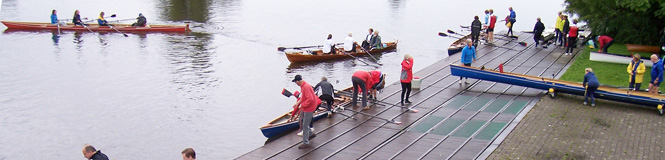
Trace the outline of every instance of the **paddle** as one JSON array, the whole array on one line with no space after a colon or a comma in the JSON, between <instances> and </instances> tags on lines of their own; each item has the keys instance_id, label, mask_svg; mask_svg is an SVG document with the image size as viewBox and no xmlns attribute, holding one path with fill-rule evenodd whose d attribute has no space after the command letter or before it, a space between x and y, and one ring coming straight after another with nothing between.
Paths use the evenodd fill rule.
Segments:
<instances>
[{"instance_id":1,"label":"paddle","mask_svg":"<svg viewBox=\"0 0 665 160\"><path fill-rule=\"evenodd\" d=\"M360 47L361 49L362 50L372 58L377 64L382 65L384 65L378 61L373 55L362 47Z\"/></svg>"},{"instance_id":2,"label":"paddle","mask_svg":"<svg viewBox=\"0 0 665 160\"><path fill-rule=\"evenodd\" d=\"M459 35L462 36L466 36L461 34L460 34L453 31L449 29L448 28L447 32L453 34Z\"/></svg>"},{"instance_id":3,"label":"paddle","mask_svg":"<svg viewBox=\"0 0 665 160\"><path fill-rule=\"evenodd\" d=\"M347 55L354 58L355 59L362 62L363 63L367 65L374 66L374 67L378 67L380 66L375 66L368 63L358 57L354 56L351 54L345 54Z\"/></svg>"},{"instance_id":4,"label":"paddle","mask_svg":"<svg viewBox=\"0 0 665 160\"><path fill-rule=\"evenodd\" d=\"M283 88L282 92L282 96L283 94L284 96L289 97L293 95L292 93L284 88Z\"/></svg>"},{"instance_id":5,"label":"paddle","mask_svg":"<svg viewBox=\"0 0 665 160\"><path fill-rule=\"evenodd\" d=\"M103 17L106 18L115 18L116 16L116 14L112 14L111 16ZM94 22L95 20L99 20L97 19L93 19L85 22Z\"/></svg>"},{"instance_id":6,"label":"paddle","mask_svg":"<svg viewBox=\"0 0 665 160\"><path fill-rule=\"evenodd\" d=\"M125 37L128 37L128 35L124 33L121 32L115 28L111 25L108 25L110 28L121 34Z\"/></svg>"},{"instance_id":7,"label":"paddle","mask_svg":"<svg viewBox=\"0 0 665 160\"><path fill-rule=\"evenodd\" d=\"M309 48L322 47L322 45L317 45L315 46L311 46L295 47L278 47L278 51L283 51L287 49L298 49Z\"/></svg>"}]
</instances>

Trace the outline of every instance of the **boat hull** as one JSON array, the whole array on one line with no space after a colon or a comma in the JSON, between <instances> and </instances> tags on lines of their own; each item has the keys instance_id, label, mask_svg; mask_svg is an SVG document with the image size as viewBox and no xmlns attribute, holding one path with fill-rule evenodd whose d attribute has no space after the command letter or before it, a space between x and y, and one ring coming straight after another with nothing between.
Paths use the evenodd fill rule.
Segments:
<instances>
[{"instance_id":1,"label":"boat hull","mask_svg":"<svg viewBox=\"0 0 665 160\"><path fill-rule=\"evenodd\" d=\"M286 123L285 123L268 127L260 128L261 131L264 136L268 138L274 137L282 134L283 133L294 130L299 128L299 126L298 121L294 121ZM319 113L314 115L312 121L313 122L317 121L318 120L327 116L327 112L321 112ZM291 113L287 113L285 114L289 114Z\"/></svg>"},{"instance_id":2,"label":"boat hull","mask_svg":"<svg viewBox=\"0 0 665 160\"><path fill-rule=\"evenodd\" d=\"M315 55L305 54L301 51L297 52L295 52L285 53L288 60L293 63L307 62L332 60L337 59L352 58L352 57L344 54L337 54L319 55ZM376 54L389 51L395 50L397 45L397 42L387 42L389 43L384 43L386 47L381 49L377 49L371 50L368 52L371 54ZM357 48L357 52L351 53L351 55L356 56L362 56L368 54L359 48ZM323 53L322 52L321 50L315 50L311 52L315 54L319 53ZM338 53L342 52L338 51Z\"/></svg>"},{"instance_id":3,"label":"boat hull","mask_svg":"<svg viewBox=\"0 0 665 160\"><path fill-rule=\"evenodd\" d=\"M180 26L181 25L148 25L144 27L134 27L128 24L110 24L114 26L112 29L108 26L100 26L96 24L90 24L86 27L80 26L76 26L68 22L67 25L59 26L48 23L25 22L5 21L0 21L10 29L23 30L54 30L77 31L88 31L89 28L91 31L100 32L115 32L114 28L122 32L186 32L191 31L188 24Z\"/></svg>"},{"instance_id":4,"label":"boat hull","mask_svg":"<svg viewBox=\"0 0 665 160\"><path fill-rule=\"evenodd\" d=\"M525 75L510 73L501 73L497 71L489 70L483 70L473 67L467 67L454 64L450 65L452 75L472 78L520 86L544 90L554 89L555 92L565 93L579 95L584 95L586 89L579 83L571 82ZM623 89L611 87L600 86L595 93L595 97L605 99L635 104L644 105L651 107L655 107L664 104L665 96L659 95L651 95L645 92L635 91L630 91L627 89Z\"/></svg>"},{"instance_id":5,"label":"boat hull","mask_svg":"<svg viewBox=\"0 0 665 160\"><path fill-rule=\"evenodd\" d=\"M589 60L593 61L604 62L622 64L630 64L633 58L629 56L613 54L594 52L590 52L590 55ZM648 59L644 59L643 57L642 61L646 67L652 67L653 63Z\"/></svg>"}]
</instances>

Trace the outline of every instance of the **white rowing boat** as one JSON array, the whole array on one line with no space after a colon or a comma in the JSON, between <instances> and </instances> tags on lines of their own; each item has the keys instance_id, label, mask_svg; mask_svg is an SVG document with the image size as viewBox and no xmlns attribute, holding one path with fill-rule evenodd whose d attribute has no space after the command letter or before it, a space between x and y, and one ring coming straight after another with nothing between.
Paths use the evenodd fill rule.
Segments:
<instances>
[{"instance_id":1,"label":"white rowing boat","mask_svg":"<svg viewBox=\"0 0 665 160\"><path fill-rule=\"evenodd\" d=\"M590 52L590 55L589 60L593 61L604 62L614 63L623 64L628 64L632 61L632 57L624 55L611 54L605 53L594 52ZM642 60L645 66L648 67L652 67L653 63L648 59L643 58Z\"/></svg>"}]
</instances>

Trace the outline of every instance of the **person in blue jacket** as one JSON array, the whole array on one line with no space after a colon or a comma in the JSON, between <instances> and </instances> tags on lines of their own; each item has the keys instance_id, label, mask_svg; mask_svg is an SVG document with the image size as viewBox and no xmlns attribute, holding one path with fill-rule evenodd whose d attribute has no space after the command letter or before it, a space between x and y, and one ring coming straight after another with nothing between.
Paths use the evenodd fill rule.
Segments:
<instances>
[{"instance_id":1,"label":"person in blue jacket","mask_svg":"<svg viewBox=\"0 0 665 160\"><path fill-rule=\"evenodd\" d=\"M663 69L664 71L663 65L663 61L658 59L658 57L656 54L652 54L651 59L652 63L653 61L653 66L651 72L651 80L648 88L650 93L654 95L658 93L659 87L659 86L663 80Z\"/></svg>"},{"instance_id":2,"label":"person in blue jacket","mask_svg":"<svg viewBox=\"0 0 665 160\"><path fill-rule=\"evenodd\" d=\"M52 9L52 13L50 17L51 19L51 24L58 24L57 10L56 12L55 8L53 11Z\"/></svg>"},{"instance_id":3,"label":"person in blue jacket","mask_svg":"<svg viewBox=\"0 0 665 160\"><path fill-rule=\"evenodd\" d=\"M474 46L473 45L473 41L469 39L466 40L467 45L462 49L461 62L465 66L471 66L471 63L476 61L476 51ZM462 84L462 78L467 78L465 79L464 83L467 84L470 82L465 81L468 80L468 77L460 77L460 79L459 83Z\"/></svg>"},{"instance_id":4,"label":"person in blue jacket","mask_svg":"<svg viewBox=\"0 0 665 160\"><path fill-rule=\"evenodd\" d=\"M583 85L585 88L585 100L583 104L586 105L587 105L587 97L591 97L591 106L595 106L595 101L594 94L600 84L592 70L592 68L586 68L585 70L585 74L584 78Z\"/></svg>"}]
</instances>

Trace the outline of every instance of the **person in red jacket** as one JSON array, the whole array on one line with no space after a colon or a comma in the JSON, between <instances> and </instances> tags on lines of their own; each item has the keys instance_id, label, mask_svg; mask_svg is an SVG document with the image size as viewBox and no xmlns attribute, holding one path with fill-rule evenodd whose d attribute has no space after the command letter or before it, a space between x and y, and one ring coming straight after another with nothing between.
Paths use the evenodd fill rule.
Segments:
<instances>
[{"instance_id":1,"label":"person in red jacket","mask_svg":"<svg viewBox=\"0 0 665 160\"><path fill-rule=\"evenodd\" d=\"M613 44L614 40L610 37L605 35L601 35L601 36L596 37L596 39L598 42L600 46L598 52L601 52L601 48L602 49L602 53L608 53L608 48Z\"/></svg>"},{"instance_id":2,"label":"person in red jacket","mask_svg":"<svg viewBox=\"0 0 665 160\"><path fill-rule=\"evenodd\" d=\"M301 93L300 100L295 103L293 107L300 107L302 113L301 117L302 121L302 125L301 125L303 132L303 144L298 147L300 149L308 148L311 147L309 143L309 138L313 138L317 135L311 132L310 125L312 121L313 113L317 108L317 102L318 98L315 94L313 90L312 86L303 80L301 75L296 75L292 81L296 83L297 85L301 87Z\"/></svg>"},{"instance_id":3,"label":"person in red jacket","mask_svg":"<svg viewBox=\"0 0 665 160\"><path fill-rule=\"evenodd\" d=\"M402 68L400 77L401 87L402 85L401 97L400 101L401 105L404 105L404 102L408 103L412 103L408 100L412 88L411 83L411 82L413 78L412 71L413 63L413 59L411 55L409 54L405 54L404 57L403 61L401 63Z\"/></svg>"},{"instance_id":4,"label":"person in red jacket","mask_svg":"<svg viewBox=\"0 0 665 160\"><path fill-rule=\"evenodd\" d=\"M363 109L369 109L369 106L367 106L367 89L369 89L374 82L373 82L371 73L367 71L357 71L352 75L352 79L353 89L354 90L352 98L352 107L353 105L355 109L356 107L357 109L358 89L362 89L362 103Z\"/></svg>"},{"instance_id":5,"label":"person in red jacket","mask_svg":"<svg viewBox=\"0 0 665 160\"><path fill-rule=\"evenodd\" d=\"M574 21L573 19L573 25L569 26L568 39L568 43L565 55L572 55L573 51L573 48L575 48L577 44L577 37L579 32L577 31L579 30L577 26L576 25L578 22L579 21L575 19Z\"/></svg>"},{"instance_id":6,"label":"person in red jacket","mask_svg":"<svg viewBox=\"0 0 665 160\"><path fill-rule=\"evenodd\" d=\"M487 43L493 44L494 36L493 34L496 22L497 22L497 16L493 14L493 9L489 9L490 15L490 23L487 30L488 36Z\"/></svg>"},{"instance_id":7,"label":"person in red jacket","mask_svg":"<svg viewBox=\"0 0 665 160\"><path fill-rule=\"evenodd\" d=\"M384 79L384 74L381 73L381 71L375 70L371 71L370 72L372 76L372 80L373 84L367 86L371 86L369 90L369 97L372 98L372 96L375 100L377 97L377 91L379 91L383 88L385 84Z\"/></svg>"}]
</instances>

